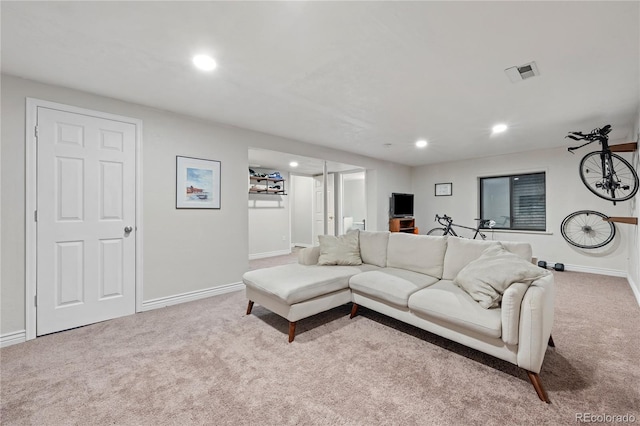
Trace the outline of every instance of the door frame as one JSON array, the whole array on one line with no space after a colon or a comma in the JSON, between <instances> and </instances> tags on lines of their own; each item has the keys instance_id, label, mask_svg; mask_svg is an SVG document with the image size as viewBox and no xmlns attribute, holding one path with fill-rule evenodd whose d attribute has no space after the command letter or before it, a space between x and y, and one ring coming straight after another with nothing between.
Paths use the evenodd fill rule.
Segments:
<instances>
[{"instance_id":1,"label":"door frame","mask_svg":"<svg viewBox=\"0 0 640 426\"><path fill-rule=\"evenodd\" d=\"M142 182L142 120L69 105L63 104L27 97L26 102L25 153L26 160L25 171L25 316L25 328L26 340L36 339L36 324L37 308L35 304L35 298L37 290L37 229L35 215L37 208L37 161L36 128L38 108L41 107L132 124L136 127L135 135L135 206L136 210L135 217L136 234L135 255L135 312L142 312L143 288L143 263Z\"/></svg>"}]
</instances>

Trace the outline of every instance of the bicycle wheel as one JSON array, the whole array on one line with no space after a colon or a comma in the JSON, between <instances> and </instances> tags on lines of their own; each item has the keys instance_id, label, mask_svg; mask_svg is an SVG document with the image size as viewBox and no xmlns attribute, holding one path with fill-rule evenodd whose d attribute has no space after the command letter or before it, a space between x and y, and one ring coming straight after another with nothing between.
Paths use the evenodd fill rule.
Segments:
<instances>
[{"instance_id":1,"label":"bicycle wheel","mask_svg":"<svg viewBox=\"0 0 640 426\"><path fill-rule=\"evenodd\" d=\"M637 173L628 161L613 152L611 155L611 163L605 160L604 171L602 157L603 153L599 151L595 151L588 154L581 160L579 172L582 181L589 190L596 195L604 199L611 201L624 201L633 197L638 192L639 181Z\"/></svg>"},{"instance_id":2,"label":"bicycle wheel","mask_svg":"<svg viewBox=\"0 0 640 426\"><path fill-rule=\"evenodd\" d=\"M447 235L447 231L446 228L433 228L427 232L427 235L442 236Z\"/></svg>"},{"instance_id":3,"label":"bicycle wheel","mask_svg":"<svg viewBox=\"0 0 640 426\"><path fill-rule=\"evenodd\" d=\"M561 226L561 233L565 240L570 244L577 247L587 249L593 249L601 247L612 241L615 236L615 227L613 223L605 221L609 217L596 211L584 210L574 212L563 219Z\"/></svg>"}]
</instances>

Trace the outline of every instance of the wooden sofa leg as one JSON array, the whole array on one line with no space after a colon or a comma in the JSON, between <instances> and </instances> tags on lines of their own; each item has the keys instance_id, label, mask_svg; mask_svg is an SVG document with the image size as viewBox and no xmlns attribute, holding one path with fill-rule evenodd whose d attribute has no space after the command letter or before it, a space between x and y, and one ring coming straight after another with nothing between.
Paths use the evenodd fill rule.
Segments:
<instances>
[{"instance_id":1,"label":"wooden sofa leg","mask_svg":"<svg viewBox=\"0 0 640 426\"><path fill-rule=\"evenodd\" d=\"M527 374L539 397L543 401L549 404L551 403L548 397L540 379L539 374L531 372L527 370Z\"/></svg>"},{"instance_id":2,"label":"wooden sofa leg","mask_svg":"<svg viewBox=\"0 0 640 426\"><path fill-rule=\"evenodd\" d=\"M555 348L555 344L553 339L552 336L553 335L550 335L548 343L548 345Z\"/></svg>"},{"instance_id":3,"label":"wooden sofa leg","mask_svg":"<svg viewBox=\"0 0 640 426\"><path fill-rule=\"evenodd\" d=\"M251 314L254 303L253 301L249 300L248 304L247 309L246 315L250 315Z\"/></svg>"},{"instance_id":4,"label":"wooden sofa leg","mask_svg":"<svg viewBox=\"0 0 640 426\"><path fill-rule=\"evenodd\" d=\"M293 342L293 341L295 337L296 322L289 322L289 340L288 338L289 343Z\"/></svg>"},{"instance_id":5,"label":"wooden sofa leg","mask_svg":"<svg viewBox=\"0 0 640 426\"><path fill-rule=\"evenodd\" d=\"M350 319L354 318L357 314L357 313L359 306L355 303L353 303L350 315Z\"/></svg>"}]
</instances>

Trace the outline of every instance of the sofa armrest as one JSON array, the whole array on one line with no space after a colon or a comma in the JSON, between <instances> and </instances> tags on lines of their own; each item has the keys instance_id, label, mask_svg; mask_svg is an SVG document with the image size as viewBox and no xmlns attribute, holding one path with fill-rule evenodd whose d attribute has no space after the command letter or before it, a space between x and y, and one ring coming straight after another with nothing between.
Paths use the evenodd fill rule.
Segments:
<instances>
[{"instance_id":1,"label":"sofa armrest","mask_svg":"<svg viewBox=\"0 0 640 426\"><path fill-rule=\"evenodd\" d=\"M524 283L515 283L507 288L503 295L501 305L502 335L502 339L506 344L513 345L517 345L519 338L519 327L521 308L521 304L525 294L529 287L529 285Z\"/></svg>"},{"instance_id":2,"label":"sofa armrest","mask_svg":"<svg viewBox=\"0 0 640 426\"><path fill-rule=\"evenodd\" d=\"M533 282L525 294L521 304L517 360L518 366L534 373L539 373L548 344L554 319L554 310L555 288L553 275L550 274Z\"/></svg>"},{"instance_id":3,"label":"sofa armrest","mask_svg":"<svg viewBox=\"0 0 640 426\"><path fill-rule=\"evenodd\" d=\"M303 249L299 251L298 256L298 263L304 265L317 265L320 254L320 246L315 246L313 247L308 247Z\"/></svg>"}]
</instances>

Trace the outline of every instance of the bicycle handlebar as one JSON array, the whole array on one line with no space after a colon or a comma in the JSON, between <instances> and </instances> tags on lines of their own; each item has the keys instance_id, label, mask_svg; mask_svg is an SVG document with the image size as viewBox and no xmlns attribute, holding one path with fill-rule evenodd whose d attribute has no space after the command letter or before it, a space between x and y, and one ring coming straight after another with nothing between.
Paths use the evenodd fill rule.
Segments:
<instances>
[{"instance_id":1,"label":"bicycle handlebar","mask_svg":"<svg viewBox=\"0 0 640 426\"><path fill-rule=\"evenodd\" d=\"M452 223L453 219L445 214L446 215L440 216L437 214L436 213L434 221L437 221L442 224L440 221L442 220L446 220L448 223Z\"/></svg>"},{"instance_id":2,"label":"bicycle handlebar","mask_svg":"<svg viewBox=\"0 0 640 426\"><path fill-rule=\"evenodd\" d=\"M608 141L608 135L611 131L611 125L609 124L601 128L597 128L593 129L590 133L586 134L579 131L574 131L570 132L565 138L569 138L576 141L583 140L587 140L587 142L579 146L573 147L569 147L568 150L571 154L575 150L583 147L595 141L603 142Z\"/></svg>"}]
</instances>

